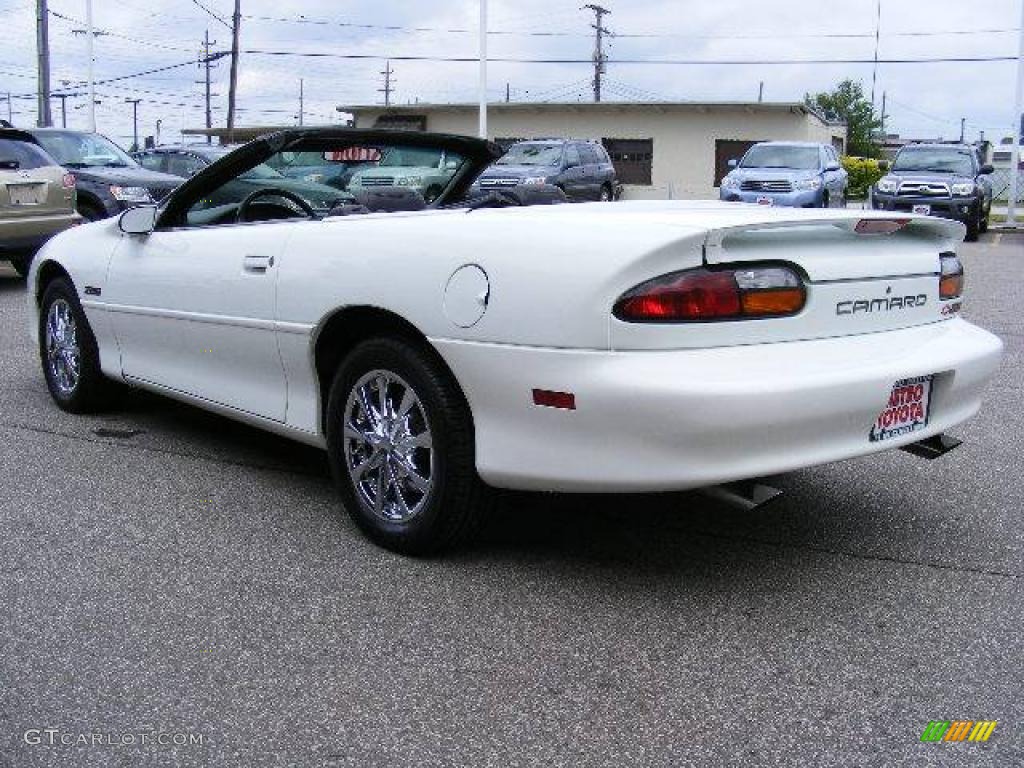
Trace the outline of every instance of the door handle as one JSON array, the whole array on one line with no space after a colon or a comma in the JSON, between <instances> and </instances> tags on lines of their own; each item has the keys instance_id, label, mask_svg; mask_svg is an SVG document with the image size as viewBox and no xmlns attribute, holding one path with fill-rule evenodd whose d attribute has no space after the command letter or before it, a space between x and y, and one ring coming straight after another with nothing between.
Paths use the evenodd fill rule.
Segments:
<instances>
[{"instance_id":1,"label":"door handle","mask_svg":"<svg viewBox=\"0 0 1024 768\"><path fill-rule=\"evenodd\" d=\"M274 256L264 256L248 255L243 258L243 270L247 272L262 274L274 265Z\"/></svg>"}]
</instances>

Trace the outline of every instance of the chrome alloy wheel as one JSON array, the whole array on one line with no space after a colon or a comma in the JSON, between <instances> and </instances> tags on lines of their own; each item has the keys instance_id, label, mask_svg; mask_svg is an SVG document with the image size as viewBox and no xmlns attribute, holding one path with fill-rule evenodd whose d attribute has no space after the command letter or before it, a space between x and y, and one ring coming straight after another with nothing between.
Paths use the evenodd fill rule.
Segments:
<instances>
[{"instance_id":1,"label":"chrome alloy wheel","mask_svg":"<svg viewBox=\"0 0 1024 768\"><path fill-rule=\"evenodd\" d=\"M50 305L47 315L45 334L45 339L47 362L53 385L62 397L70 397L75 391L79 383L81 370L81 353L78 343L76 322L70 305L64 298L58 298Z\"/></svg>"},{"instance_id":2,"label":"chrome alloy wheel","mask_svg":"<svg viewBox=\"0 0 1024 768\"><path fill-rule=\"evenodd\" d=\"M361 377L349 393L344 412L343 441L346 467L360 502L376 516L387 522L405 523L418 515L426 506L432 491L434 471L431 433L424 406L411 386L393 372L375 369Z\"/></svg>"}]
</instances>

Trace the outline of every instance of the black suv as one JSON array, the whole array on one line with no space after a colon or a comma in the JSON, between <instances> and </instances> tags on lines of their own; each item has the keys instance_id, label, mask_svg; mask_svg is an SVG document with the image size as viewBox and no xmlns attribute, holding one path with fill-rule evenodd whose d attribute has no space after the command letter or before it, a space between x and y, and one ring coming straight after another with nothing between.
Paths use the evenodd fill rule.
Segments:
<instances>
[{"instance_id":1,"label":"black suv","mask_svg":"<svg viewBox=\"0 0 1024 768\"><path fill-rule=\"evenodd\" d=\"M90 221L107 218L136 205L158 201L183 182L180 177L145 170L118 146L101 134L63 129L31 128L26 131L31 134L43 149L61 165L74 173L77 180L77 208L81 216Z\"/></svg>"},{"instance_id":2,"label":"black suv","mask_svg":"<svg viewBox=\"0 0 1024 768\"><path fill-rule=\"evenodd\" d=\"M621 191L614 167L604 147L596 143L578 140L550 139L524 141L513 144L505 155L484 172L474 185L473 192L483 192L522 185L551 185L560 188L569 201L609 201L617 199Z\"/></svg>"},{"instance_id":3,"label":"black suv","mask_svg":"<svg viewBox=\"0 0 1024 768\"><path fill-rule=\"evenodd\" d=\"M899 151L887 173L871 190L872 208L880 210L906 212L937 216L958 220L967 226L967 240L976 240L980 232L987 231L992 201L992 185L987 176L993 172L993 166L982 163L975 147L961 144L917 144L904 147Z\"/></svg>"}]
</instances>

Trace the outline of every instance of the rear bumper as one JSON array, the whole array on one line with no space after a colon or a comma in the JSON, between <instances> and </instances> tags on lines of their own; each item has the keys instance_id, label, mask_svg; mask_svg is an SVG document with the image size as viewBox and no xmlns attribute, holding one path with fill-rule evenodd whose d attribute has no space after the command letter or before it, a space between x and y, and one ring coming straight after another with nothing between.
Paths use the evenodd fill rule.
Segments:
<instances>
[{"instance_id":1,"label":"rear bumper","mask_svg":"<svg viewBox=\"0 0 1024 768\"><path fill-rule=\"evenodd\" d=\"M477 468L484 480L497 487L570 492L625 492L679 490L768 475L899 447L947 430L972 416L980 406L983 387L998 366L1003 345L997 337L962 320L956 319L908 329L850 337L709 349L640 352L590 352L503 346L437 340L433 343L451 367L467 395L476 425ZM869 432L897 380L936 373L929 425L924 429L881 443L869 442ZM537 407L532 404L533 388L575 393L576 411Z\"/></svg>"},{"instance_id":2,"label":"rear bumper","mask_svg":"<svg viewBox=\"0 0 1024 768\"><path fill-rule=\"evenodd\" d=\"M51 237L81 222L81 217L76 213L69 212L53 215L46 215L0 220L0 254L17 254L38 249Z\"/></svg>"},{"instance_id":3,"label":"rear bumper","mask_svg":"<svg viewBox=\"0 0 1024 768\"><path fill-rule=\"evenodd\" d=\"M736 202L757 203L759 199L771 199L774 206L785 207L820 207L822 202L823 190L795 190L791 192L764 192L729 190L722 188L720 192L720 197L723 201Z\"/></svg>"},{"instance_id":4,"label":"rear bumper","mask_svg":"<svg viewBox=\"0 0 1024 768\"><path fill-rule=\"evenodd\" d=\"M976 213L978 202L976 198L972 197L937 198L931 197L911 197L888 195L873 192L871 203L873 209L877 210L912 213L915 205L928 205L931 209L931 215L954 220L964 223L970 220Z\"/></svg>"}]
</instances>

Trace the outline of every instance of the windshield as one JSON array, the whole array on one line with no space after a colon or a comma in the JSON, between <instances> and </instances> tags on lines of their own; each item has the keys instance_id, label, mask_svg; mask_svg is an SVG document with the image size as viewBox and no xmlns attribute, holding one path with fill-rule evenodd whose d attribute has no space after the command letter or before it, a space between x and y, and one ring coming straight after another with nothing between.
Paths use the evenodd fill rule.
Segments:
<instances>
[{"instance_id":1,"label":"windshield","mask_svg":"<svg viewBox=\"0 0 1024 768\"><path fill-rule=\"evenodd\" d=\"M562 155L562 144L539 144L531 143L513 145L503 157L497 161L495 165L557 166L561 163Z\"/></svg>"},{"instance_id":2,"label":"windshield","mask_svg":"<svg viewBox=\"0 0 1024 768\"><path fill-rule=\"evenodd\" d=\"M386 155L380 163L381 167L424 167L435 168L440 166L442 151L437 149L402 147L396 147L387 151Z\"/></svg>"},{"instance_id":3,"label":"windshield","mask_svg":"<svg viewBox=\"0 0 1024 768\"><path fill-rule=\"evenodd\" d=\"M971 152L959 149L940 147L905 149L899 152L892 166L893 172L924 171L931 172L952 173L968 176L973 175L973 166Z\"/></svg>"},{"instance_id":4,"label":"windshield","mask_svg":"<svg viewBox=\"0 0 1024 768\"><path fill-rule=\"evenodd\" d=\"M817 170L819 166L819 151L817 147L770 145L753 146L746 154L739 166L745 168L776 168L806 170Z\"/></svg>"},{"instance_id":5,"label":"windshield","mask_svg":"<svg viewBox=\"0 0 1024 768\"><path fill-rule=\"evenodd\" d=\"M259 165L239 176L239 178L250 179L280 179L285 177L280 173L265 163ZM212 163L229 154L231 150L220 151L205 149L194 150L194 153L205 159L208 163Z\"/></svg>"},{"instance_id":6,"label":"windshield","mask_svg":"<svg viewBox=\"0 0 1024 768\"><path fill-rule=\"evenodd\" d=\"M71 168L102 167L138 167L136 163L120 148L104 136L96 134L56 131L38 132L37 139L42 146L60 165Z\"/></svg>"}]
</instances>

